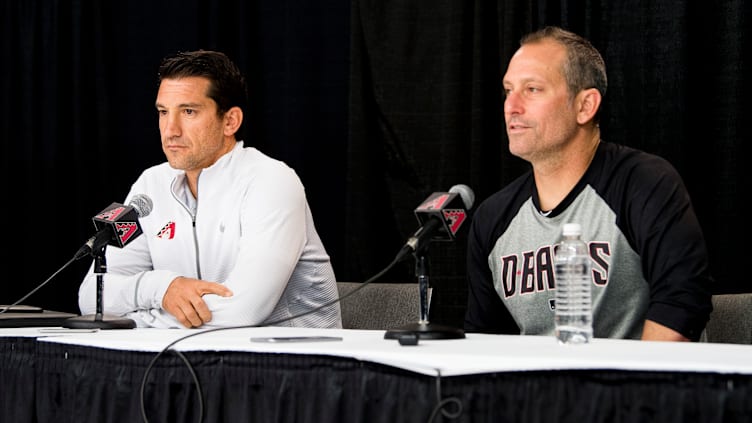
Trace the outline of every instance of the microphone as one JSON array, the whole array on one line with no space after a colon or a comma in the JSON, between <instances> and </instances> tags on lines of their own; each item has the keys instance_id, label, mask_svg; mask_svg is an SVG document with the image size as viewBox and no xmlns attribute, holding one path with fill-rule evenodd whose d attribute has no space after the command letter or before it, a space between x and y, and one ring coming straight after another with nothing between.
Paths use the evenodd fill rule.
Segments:
<instances>
[{"instance_id":1,"label":"microphone","mask_svg":"<svg viewBox=\"0 0 752 423\"><path fill-rule=\"evenodd\" d=\"M405 244L395 258L394 263L400 261L409 253L414 253L416 261L415 266L415 272L420 294L420 317L417 323L409 324L403 327L387 330L384 339L398 339L401 345L413 344L419 339L453 339L466 338L463 330L446 326L429 323L429 281L428 270L429 266L425 251L430 241L453 241L460 228L467 219L468 213L475 200L473 191L467 185L459 184L450 188L449 192L434 192L413 211L421 226Z\"/></svg>"},{"instance_id":2,"label":"microphone","mask_svg":"<svg viewBox=\"0 0 752 423\"><path fill-rule=\"evenodd\" d=\"M415 209L414 213L421 227L408 240L398 255L400 259L410 252L415 252L419 250L430 241L453 241L458 231L467 218L467 211L472 208L475 197L473 191L467 185L459 184L452 186L448 192L434 192Z\"/></svg>"},{"instance_id":3,"label":"microphone","mask_svg":"<svg viewBox=\"0 0 752 423\"><path fill-rule=\"evenodd\" d=\"M76 260L100 250L108 244L122 248L143 233L137 218L149 216L153 208L153 201L146 194L136 194L127 206L119 203L113 203L92 218L97 233L93 236L79 249L73 258Z\"/></svg>"}]
</instances>

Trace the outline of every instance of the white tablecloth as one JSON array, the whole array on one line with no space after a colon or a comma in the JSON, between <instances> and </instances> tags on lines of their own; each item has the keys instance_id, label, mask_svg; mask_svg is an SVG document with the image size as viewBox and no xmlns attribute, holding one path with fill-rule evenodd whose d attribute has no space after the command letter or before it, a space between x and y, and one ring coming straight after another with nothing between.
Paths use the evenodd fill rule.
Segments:
<instances>
[{"instance_id":1,"label":"white tablecloth","mask_svg":"<svg viewBox=\"0 0 752 423\"><path fill-rule=\"evenodd\" d=\"M131 329L98 330L86 333L68 329L42 328L12 328L0 329L0 336L27 336L38 337L40 341L62 343L110 349L158 353L176 341L170 348L185 351L234 351L315 354L347 357L384 364L424 374L448 376L513 371L590 369L604 369L646 371L674 371L752 374L752 345L701 343L657 342L603 339L594 339L590 344L570 346L559 345L553 337L468 334L462 339L422 340L416 346L402 346L395 340L384 339L384 331L263 327L259 328L237 328L221 330ZM251 337L290 336L307 336L320 335L341 337L342 341L328 342L265 343L251 341Z\"/></svg>"}]
</instances>

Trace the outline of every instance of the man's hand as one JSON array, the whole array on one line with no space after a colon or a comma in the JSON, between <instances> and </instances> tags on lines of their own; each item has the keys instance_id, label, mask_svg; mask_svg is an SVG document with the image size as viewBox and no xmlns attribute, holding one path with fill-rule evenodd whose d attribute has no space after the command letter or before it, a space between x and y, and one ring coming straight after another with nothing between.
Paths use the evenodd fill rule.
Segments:
<instances>
[{"instance_id":1,"label":"man's hand","mask_svg":"<svg viewBox=\"0 0 752 423\"><path fill-rule=\"evenodd\" d=\"M650 320L646 320L644 326L642 336L642 340L665 341L680 341L689 342L690 340L679 333L665 326Z\"/></svg>"},{"instance_id":2,"label":"man's hand","mask_svg":"<svg viewBox=\"0 0 752 423\"><path fill-rule=\"evenodd\" d=\"M165 293L162 302L162 308L174 316L183 325L188 328L194 327L198 327L210 321L212 317L211 312L202 297L206 294L215 294L224 297L232 296L232 291L220 283L211 282L185 277L177 277L171 283Z\"/></svg>"}]
</instances>

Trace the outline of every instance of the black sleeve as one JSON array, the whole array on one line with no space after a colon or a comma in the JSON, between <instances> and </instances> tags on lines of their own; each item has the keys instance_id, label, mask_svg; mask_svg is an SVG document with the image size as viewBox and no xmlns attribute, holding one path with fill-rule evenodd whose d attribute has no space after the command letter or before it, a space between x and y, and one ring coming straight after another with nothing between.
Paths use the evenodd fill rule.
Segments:
<instances>
[{"instance_id":1,"label":"black sleeve","mask_svg":"<svg viewBox=\"0 0 752 423\"><path fill-rule=\"evenodd\" d=\"M634 179L630 185L633 189L628 208L628 223L635 246L643 262L643 272L650 285L650 301L646 318L675 330L692 340L698 340L712 310L711 296L712 280L710 273L708 253L700 225L693 209L689 195L679 174L668 161L656 156L643 155L631 174Z\"/></svg>"},{"instance_id":2,"label":"black sleeve","mask_svg":"<svg viewBox=\"0 0 752 423\"><path fill-rule=\"evenodd\" d=\"M483 208L479 207L473 216L468 237L467 260L468 286L468 302L465 317L464 328L466 332L474 332L498 334L520 334L519 328L501 300L498 294L494 288L492 275L488 263L488 256L494 243L495 235L491 225L492 217L483 215Z\"/></svg>"}]
</instances>

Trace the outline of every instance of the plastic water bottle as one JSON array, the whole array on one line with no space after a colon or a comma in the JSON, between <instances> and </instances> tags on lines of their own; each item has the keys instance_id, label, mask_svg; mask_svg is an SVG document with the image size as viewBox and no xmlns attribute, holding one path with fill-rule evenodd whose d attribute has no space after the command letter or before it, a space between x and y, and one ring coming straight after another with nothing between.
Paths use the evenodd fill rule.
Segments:
<instances>
[{"instance_id":1,"label":"plastic water bottle","mask_svg":"<svg viewBox=\"0 0 752 423\"><path fill-rule=\"evenodd\" d=\"M567 223L563 225L562 240L557 249L554 256L555 272L555 335L560 344L581 344L588 343L592 337L591 266L587 245L581 238L581 226L577 223Z\"/></svg>"}]
</instances>

